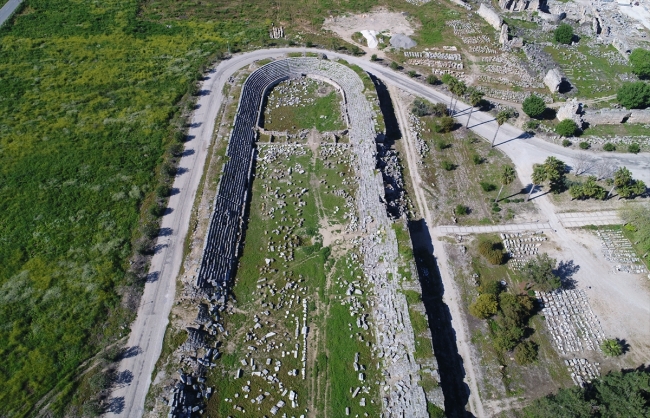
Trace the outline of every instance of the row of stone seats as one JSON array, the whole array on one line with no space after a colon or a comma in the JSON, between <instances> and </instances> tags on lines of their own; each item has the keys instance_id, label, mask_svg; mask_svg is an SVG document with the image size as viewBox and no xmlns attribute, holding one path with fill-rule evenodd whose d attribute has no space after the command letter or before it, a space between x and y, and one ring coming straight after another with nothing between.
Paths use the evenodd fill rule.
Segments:
<instances>
[{"instance_id":1,"label":"row of stone seats","mask_svg":"<svg viewBox=\"0 0 650 418\"><path fill-rule=\"evenodd\" d=\"M363 85L356 74L350 69L328 61L314 58L300 58L275 61L264 66L252 73L244 83L236 117L226 154L231 158L224 166L219 184L213 212L204 247L201 265L195 286L200 288L224 286L229 283L231 270L236 258L240 236L241 218L250 182L250 168L253 161L253 150L256 137L255 129L258 122L263 98L270 88L283 80L304 75L316 75L332 80L340 86L348 103L349 118L352 126L352 135L360 142L368 142L361 139L372 137L372 116L363 91Z\"/></svg>"}]
</instances>

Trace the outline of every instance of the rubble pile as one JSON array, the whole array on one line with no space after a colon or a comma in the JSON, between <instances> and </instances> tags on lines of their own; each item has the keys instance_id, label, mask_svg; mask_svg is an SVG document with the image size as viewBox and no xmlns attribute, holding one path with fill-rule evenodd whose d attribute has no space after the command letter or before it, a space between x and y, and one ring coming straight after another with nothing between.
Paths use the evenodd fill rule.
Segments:
<instances>
[{"instance_id":1,"label":"rubble pile","mask_svg":"<svg viewBox=\"0 0 650 418\"><path fill-rule=\"evenodd\" d=\"M616 230L600 230L595 233L601 239L602 245L602 251L606 260L615 265L614 270L618 272L623 272L641 274L648 273L645 265L637 255L628 239L623 235L622 231Z\"/></svg>"}]
</instances>

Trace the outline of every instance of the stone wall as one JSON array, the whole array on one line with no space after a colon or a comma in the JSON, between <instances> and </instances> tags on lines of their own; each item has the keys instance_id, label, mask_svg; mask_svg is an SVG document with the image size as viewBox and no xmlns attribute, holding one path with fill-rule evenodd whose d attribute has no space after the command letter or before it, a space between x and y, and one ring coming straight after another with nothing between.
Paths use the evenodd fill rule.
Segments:
<instances>
[{"instance_id":1,"label":"stone wall","mask_svg":"<svg viewBox=\"0 0 650 418\"><path fill-rule=\"evenodd\" d=\"M497 30L501 31L501 26L504 22L497 12L490 7L482 3L479 8L477 13L493 27Z\"/></svg>"}]
</instances>

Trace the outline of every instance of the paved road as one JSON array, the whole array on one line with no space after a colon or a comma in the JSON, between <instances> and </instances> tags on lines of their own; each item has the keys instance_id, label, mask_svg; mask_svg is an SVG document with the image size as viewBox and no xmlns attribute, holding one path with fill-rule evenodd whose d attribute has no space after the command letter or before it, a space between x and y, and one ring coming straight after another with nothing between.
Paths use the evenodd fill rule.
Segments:
<instances>
[{"instance_id":1,"label":"paved road","mask_svg":"<svg viewBox=\"0 0 650 418\"><path fill-rule=\"evenodd\" d=\"M9 19L19 5L21 4L22 0L10 0L1 8L0 9L0 26L2 26L7 19Z\"/></svg>"},{"instance_id":2,"label":"paved road","mask_svg":"<svg viewBox=\"0 0 650 418\"><path fill-rule=\"evenodd\" d=\"M130 384L114 391L113 396L121 406L110 416L137 417L143 415L145 398L151 382L153 370L162 348L162 343L175 293L175 281L182 263L183 246L189 223L191 210L202 173L217 114L223 99L222 91L227 79L237 70L257 60L281 57L287 53L305 51L300 48L261 49L239 55L219 63L200 88L207 93L200 97L198 110L194 114L186 148L195 150L182 158L179 165L188 171L177 177L173 187L180 191L171 197L169 205L173 210L163 218L162 228L171 228L171 234L158 239L159 250L154 256L151 263L151 282L146 285L136 320L133 325L128 344L137 354L122 361L119 370L132 372L133 378ZM554 155L569 162L578 152L539 139L526 137L523 131L505 123L499 131L496 143L514 162L518 173L523 182L529 181L533 163L542 162L547 156ZM449 103L449 97L400 73L395 72L377 63L370 62L366 59L339 54L328 51L311 49L310 52L321 52L330 57L339 57L376 75L387 83L413 94L436 102ZM628 167L635 175L650 184L650 160L647 155L615 154L599 154L600 159L615 161ZM493 137L497 126L493 116L482 112L473 112L470 128L478 135L489 140ZM460 123L464 123L468 115L468 106L460 101L456 107L461 110L457 116Z\"/></svg>"}]
</instances>

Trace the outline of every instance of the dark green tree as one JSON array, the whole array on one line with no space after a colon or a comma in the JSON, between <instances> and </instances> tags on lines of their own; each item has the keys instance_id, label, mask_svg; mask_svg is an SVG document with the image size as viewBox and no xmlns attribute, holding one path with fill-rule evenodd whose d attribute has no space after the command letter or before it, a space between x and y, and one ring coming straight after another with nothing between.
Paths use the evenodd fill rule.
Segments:
<instances>
[{"instance_id":1,"label":"dark green tree","mask_svg":"<svg viewBox=\"0 0 650 418\"><path fill-rule=\"evenodd\" d=\"M501 193L504 187L510 184L514 181L516 177L516 173L513 167L505 165L502 169L499 176L500 181L501 185L497 196L494 203L498 202Z\"/></svg>"},{"instance_id":2,"label":"dark green tree","mask_svg":"<svg viewBox=\"0 0 650 418\"><path fill-rule=\"evenodd\" d=\"M650 106L650 85L642 81L632 82L624 83L617 92L617 99L620 104L629 109L641 109Z\"/></svg>"},{"instance_id":3,"label":"dark green tree","mask_svg":"<svg viewBox=\"0 0 650 418\"><path fill-rule=\"evenodd\" d=\"M533 172L531 176L532 183L531 188L527 196L526 201L530 200L530 197L536 186L542 184L548 177L544 165L536 164L533 167Z\"/></svg>"},{"instance_id":4,"label":"dark green tree","mask_svg":"<svg viewBox=\"0 0 650 418\"><path fill-rule=\"evenodd\" d=\"M564 44L571 44L574 36L574 32L572 26L565 24L561 24L555 29L554 34L554 38L556 42Z\"/></svg>"},{"instance_id":5,"label":"dark green tree","mask_svg":"<svg viewBox=\"0 0 650 418\"><path fill-rule=\"evenodd\" d=\"M614 187L617 191L620 197L625 198L631 198L643 194L646 190L646 184L642 181L633 179L630 171L625 167L620 167L614 174Z\"/></svg>"},{"instance_id":6,"label":"dark green tree","mask_svg":"<svg viewBox=\"0 0 650 418\"><path fill-rule=\"evenodd\" d=\"M566 169L566 164L562 161L555 157L551 156L545 160L544 165L544 169L546 174L546 178L550 181L550 186L551 190L559 190L564 181Z\"/></svg>"},{"instance_id":7,"label":"dark green tree","mask_svg":"<svg viewBox=\"0 0 650 418\"><path fill-rule=\"evenodd\" d=\"M555 131L558 135L565 137L570 137L574 136L578 128L577 124L573 120L569 119L565 119L556 126ZM570 143L566 146L570 145Z\"/></svg>"},{"instance_id":8,"label":"dark green tree","mask_svg":"<svg viewBox=\"0 0 650 418\"><path fill-rule=\"evenodd\" d=\"M484 93L479 90L475 88L471 88L469 92L469 99L471 107L470 109L470 113L465 127L467 128L471 119L472 114L475 107L479 105L483 99Z\"/></svg>"},{"instance_id":9,"label":"dark green tree","mask_svg":"<svg viewBox=\"0 0 650 418\"><path fill-rule=\"evenodd\" d=\"M525 98L522 104L522 109L528 116L532 118L536 118L542 115L546 108L546 104L542 98L534 94L533 94Z\"/></svg>"},{"instance_id":10,"label":"dark green tree","mask_svg":"<svg viewBox=\"0 0 650 418\"><path fill-rule=\"evenodd\" d=\"M638 76L642 78L650 78L650 51L639 48L635 48L632 52L629 57L629 61L632 67L632 72Z\"/></svg>"}]
</instances>

